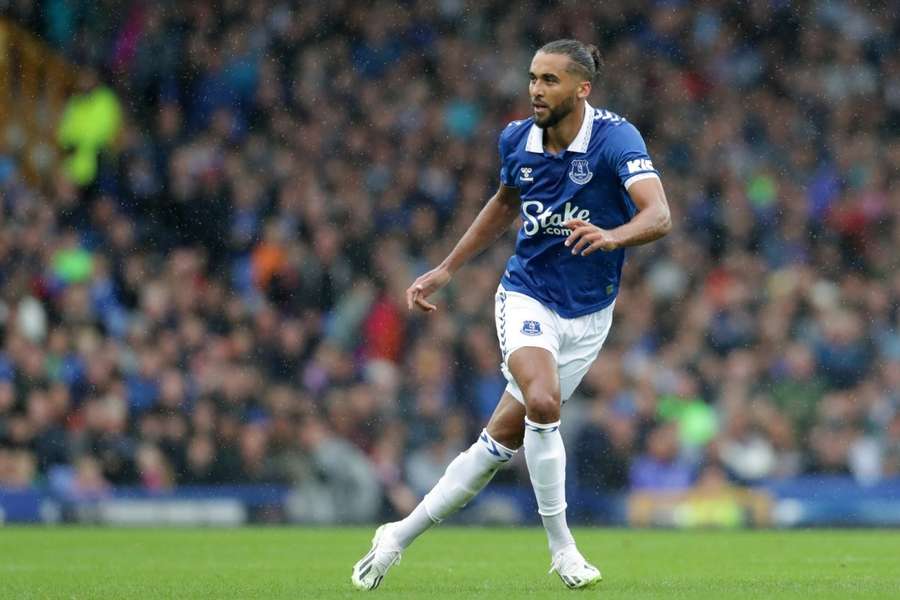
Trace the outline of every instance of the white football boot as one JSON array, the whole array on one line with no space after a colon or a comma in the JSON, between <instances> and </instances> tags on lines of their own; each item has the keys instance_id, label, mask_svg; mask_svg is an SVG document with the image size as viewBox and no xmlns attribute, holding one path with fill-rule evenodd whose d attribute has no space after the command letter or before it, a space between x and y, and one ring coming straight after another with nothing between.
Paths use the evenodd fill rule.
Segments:
<instances>
[{"instance_id":1,"label":"white football boot","mask_svg":"<svg viewBox=\"0 0 900 600\"><path fill-rule=\"evenodd\" d=\"M354 565L350 582L358 589L363 590L374 590L379 586L390 567L400 562L401 556L401 549L396 543L388 530L390 524L380 525L376 531L372 541L372 547L368 553Z\"/></svg>"},{"instance_id":2,"label":"white football boot","mask_svg":"<svg viewBox=\"0 0 900 600\"><path fill-rule=\"evenodd\" d=\"M595 567L587 562L573 543L555 554L549 573L556 572L566 586L570 589L576 589L592 587L599 583L602 579L600 571Z\"/></svg>"}]
</instances>

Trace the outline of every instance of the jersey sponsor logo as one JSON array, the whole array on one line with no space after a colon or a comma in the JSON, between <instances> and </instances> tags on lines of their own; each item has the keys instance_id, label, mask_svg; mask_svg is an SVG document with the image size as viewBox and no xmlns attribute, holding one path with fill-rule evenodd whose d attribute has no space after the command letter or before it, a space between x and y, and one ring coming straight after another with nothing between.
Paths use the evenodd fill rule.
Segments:
<instances>
[{"instance_id":1,"label":"jersey sponsor logo","mask_svg":"<svg viewBox=\"0 0 900 600\"><path fill-rule=\"evenodd\" d=\"M540 324L538 321L524 320L521 332L526 335L533 336L541 335L542 333Z\"/></svg>"},{"instance_id":2,"label":"jersey sponsor logo","mask_svg":"<svg viewBox=\"0 0 900 600\"><path fill-rule=\"evenodd\" d=\"M568 175L573 182L579 185L583 185L589 182L594 174L590 170L588 161L584 159L574 159L571 164Z\"/></svg>"},{"instance_id":3,"label":"jersey sponsor logo","mask_svg":"<svg viewBox=\"0 0 900 600\"><path fill-rule=\"evenodd\" d=\"M533 173L533 169L529 167L520 167L520 181L525 182L532 182L534 181L532 173Z\"/></svg>"},{"instance_id":4,"label":"jersey sponsor logo","mask_svg":"<svg viewBox=\"0 0 900 600\"><path fill-rule=\"evenodd\" d=\"M528 236L533 236L541 231L548 235L556 235L567 236L572 232L562 225L572 219L579 219L590 223L590 211L568 202L563 205L562 212L553 212L550 208L546 208L542 202L535 200L531 200L522 203L523 219L523 231Z\"/></svg>"},{"instance_id":5,"label":"jersey sponsor logo","mask_svg":"<svg viewBox=\"0 0 900 600\"><path fill-rule=\"evenodd\" d=\"M626 162L628 173L631 174L643 171L653 170L654 168L651 159L634 159Z\"/></svg>"}]
</instances>

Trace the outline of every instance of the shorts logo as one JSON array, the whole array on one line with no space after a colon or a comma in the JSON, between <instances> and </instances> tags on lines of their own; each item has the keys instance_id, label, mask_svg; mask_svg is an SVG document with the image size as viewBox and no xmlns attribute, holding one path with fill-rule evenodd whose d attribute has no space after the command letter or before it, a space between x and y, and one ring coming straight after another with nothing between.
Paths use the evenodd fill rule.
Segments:
<instances>
[{"instance_id":1,"label":"shorts logo","mask_svg":"<svg viewBox=\"0 0 900 600\"><path fill-rule=\"evenodd\" d=\"M540 323L536 321L524 320L523 325L521 332L526 335L533 336L541 335L541 330Z\"/></svg>"},{"instance_id":2,"label":"shorts logo","mask_svg":"<svg viewBox=\"0 0 900 600\"><path fill-rule=\"evenodd\" d=\"M583 159L576 159L572 161L568 175L571 180L579 185L583 185L589 182L593 175L589 168L589 164L587 160Z\"/></svg>"}]
</instances>

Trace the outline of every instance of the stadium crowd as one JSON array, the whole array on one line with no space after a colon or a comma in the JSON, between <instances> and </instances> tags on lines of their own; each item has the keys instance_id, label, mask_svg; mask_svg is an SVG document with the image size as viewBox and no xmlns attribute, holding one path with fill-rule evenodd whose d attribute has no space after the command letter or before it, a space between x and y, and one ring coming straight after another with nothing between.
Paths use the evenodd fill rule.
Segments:
<instances>
[{"instance_id":1,"label":"stadium crowd","mask_svg":"<svg viewBox=\"0 0 900 600\"><path fill-rule=\"evenodd\" d=\"M136 2L122 13L113 2L10 2L7 11L71 60L95 71L119 98L124 115L117 143L98 153L96 178L79 186L62 172L41 188L26 186L11 155L0 155L0 487L52 484L74 497L99 497L120 484L159 490L194 484L281 483L299 490L292 516L305 520L368 520L408 511L484 424L504 387L491 303L514 232L457 275L430 316L407 312L403 292L416 275L441 261L498 185L497 135L508 121L528 116L527 68L534 49L553 38L572 37L598 44L606 62L590 102L624 115L642 131L667 190L676 230L661 242L630 252L610 339L562 417L574 481L585 490L686 490L706 469L719 469L740 485L803 474L848 474L866 483L900 474L900 16L860 2L678 1L522 2L512 11L504 1L314 2ZM527 472L519 460L498 478L528 486Z\"/></svg>"}]
</instances>

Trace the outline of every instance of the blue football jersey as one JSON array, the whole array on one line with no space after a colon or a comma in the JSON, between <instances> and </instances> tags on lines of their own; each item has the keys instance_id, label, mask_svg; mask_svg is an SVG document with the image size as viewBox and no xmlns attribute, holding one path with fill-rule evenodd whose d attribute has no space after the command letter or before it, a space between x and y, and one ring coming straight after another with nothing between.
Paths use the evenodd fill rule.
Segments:
<instances>
[{"instance_id":1,"label":"blue football jersey","mask_svg":"<svg viewBox=\"0 0 900 600\"><path fill-rule=\"evenodd\" d=\"M637 211L627 191L630 185L641 179L659 176L648 155L645 143L637 129L625 119L609 111L595 108L585 103L585 114L580 131L567 149L559 154L545 153L543 146L543 130L535 125L533 118L512 122L500 134L499 143L501 184L519 189L523 225L518 234L515 253L509 260L501 283L505 289L522 293L534 298L566 318L572 318L600 310L612 303L618 292L625 251L621 248L611 252L597 251L588 256L573 255L564 242L570 233L562 224L571 218L578 218L605 229L612 229L629 221Z\"/></svg>"}]
</instances>

